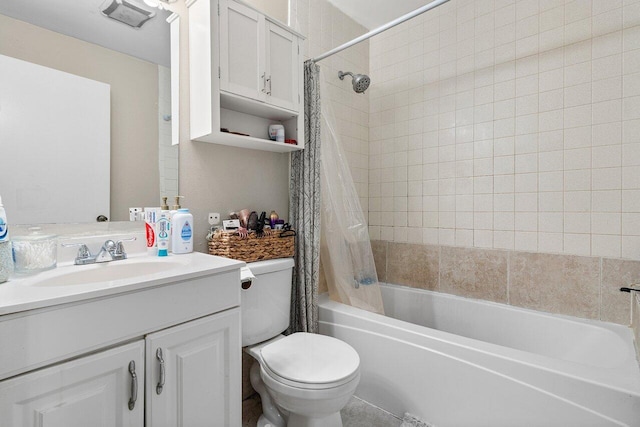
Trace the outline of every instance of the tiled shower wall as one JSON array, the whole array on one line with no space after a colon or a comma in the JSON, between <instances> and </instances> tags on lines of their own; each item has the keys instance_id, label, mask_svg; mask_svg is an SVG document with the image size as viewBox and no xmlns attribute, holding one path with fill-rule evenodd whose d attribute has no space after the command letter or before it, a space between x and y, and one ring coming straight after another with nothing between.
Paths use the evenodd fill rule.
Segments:
<instances>
[{"instance_id":1,"label":"tiled shower wall","mask_svg":"<svg viewBox=\"0 0 640 427\"><path fill-rule=\"evenodd\" d=\"M158 72L159 95L158 104L159 147L159 156L160 196L167 196L170 203L178 193L178 145L172 145L172 133L171 122L172 118L165 120L166 116L171 116L171 84L170 80L171 72L169 68L158 65Z\"/></svg>"},{"instance_id":2,"label":"tiled shower wall","mask_svg":"<svg viewBox=\"0 0 640 427\"><path fill-rule=\"evenodd\" d=\"M627 293L620 292L619 287L640 282L640 261L569 255L549 254L493 249L456 247L376 241L371 241L379 280L385 282L458 295L470 298L482 299L537 310L629 325L632 318L632 297ZM635 324L639 326L640 307L636 306L634 310Z\"/></svg>"},{"instance_id":3,"label":"tiled shower wall","mask_svg":"<svg viewBox=\"0 0 640 427\"><path fill-rule=\"evenodd\" d=\"M371 65L369 171L369 226L373 240L619 258L640 259L640 3L630 0L453 0L370 40Z\"/></svg>"}]
</instances>

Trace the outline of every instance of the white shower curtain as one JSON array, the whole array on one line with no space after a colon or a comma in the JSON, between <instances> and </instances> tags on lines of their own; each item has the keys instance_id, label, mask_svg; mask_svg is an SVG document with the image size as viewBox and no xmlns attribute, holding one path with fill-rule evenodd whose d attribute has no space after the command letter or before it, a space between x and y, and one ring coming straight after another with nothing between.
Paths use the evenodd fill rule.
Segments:
<instances>
[{"instance_id":1,"label":"white shower curtain","mask_svg":"<svg viewBox=\"0 0 640 427\"><path fill-rule=\"evenodd\" d=\"M346 158L339 142L339 137L336 131L335 119L328 96L325 70L321 70L321 89L324 99L321 105L321 136L320 153L322 198L321 203L320 263L328 286L330 297L334 300L373 312L383 314L384 311L369 237L368 228Z\"/></svg>"}]
</instances>

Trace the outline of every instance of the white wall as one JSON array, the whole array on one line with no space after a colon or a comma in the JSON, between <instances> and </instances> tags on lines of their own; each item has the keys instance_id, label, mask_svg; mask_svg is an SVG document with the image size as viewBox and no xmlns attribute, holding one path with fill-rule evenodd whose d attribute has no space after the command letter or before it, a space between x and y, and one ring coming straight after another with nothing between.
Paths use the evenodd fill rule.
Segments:
<instances>
[{"instance_id":1,"label":"white wall","mask_svg":"<svg viewBox=\"0 0 640 427\"><path fill-rule=\"evenodd\" d=\"M371 238L390 241L494 248L640 259L640 3L630 0L452 0L442 6L370 40L371 61L369 173L369 217Z\"/></svg>"}]
</instances>

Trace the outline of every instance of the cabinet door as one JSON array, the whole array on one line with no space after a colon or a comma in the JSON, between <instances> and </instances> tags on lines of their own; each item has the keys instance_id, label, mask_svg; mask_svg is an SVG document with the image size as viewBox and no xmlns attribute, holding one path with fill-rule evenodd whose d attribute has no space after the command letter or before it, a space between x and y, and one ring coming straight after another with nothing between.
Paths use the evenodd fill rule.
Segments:
<instances>
[{"instance_id":1,"label":"cabinet door","mask_svg":"<svg viewBox=\"0 0 640 427\"><path fill-rule=\"evenodd\" d=\"M239 308L230 310L146 336L147 354L146 416L147 424L156 427L172 426L225 427L241 426L241 368L240 364L241 356L240 318Z\"/></svg>"},{"instance_id":2,"label":"cabinet door","mask_svg":"<svg viewBox=\"0 0 640 427\"><path fill-rule=\"evenodd\" d=\"M298 52L298 37L273 23L267 21L266 62L267 76L266 86L267 102L274 105L296 111L298 110L298 67L299 63Z\"/></svg>"},{"instance_id":3,"label":"cabinet door","mask_svg":"<svg viewBox=\"0 0 640 427\"><path fill-rule=\"evenodd\" d=\"M264 68L264 41L265 21L264 16L245 6L232 1L220 0L220 31L219 35L220 45L220 89L250 98L264 101L265 93L265 82L266 76Z\"/></svg>"},{"instance_id":4,"label":"cabinet door","mask_svg":"<svg viewBox=\"0 0 640 427\"><path fill-rule=\"evenodd\" d=\"M90 426L113 427L144 427L144 343L140 341L103 352L23 375L0 382L0 426L41 427L85 427ZM129 406L136 384L128 368L133 361L138 388L137 399Z\"/></svg>"}]
</instances>

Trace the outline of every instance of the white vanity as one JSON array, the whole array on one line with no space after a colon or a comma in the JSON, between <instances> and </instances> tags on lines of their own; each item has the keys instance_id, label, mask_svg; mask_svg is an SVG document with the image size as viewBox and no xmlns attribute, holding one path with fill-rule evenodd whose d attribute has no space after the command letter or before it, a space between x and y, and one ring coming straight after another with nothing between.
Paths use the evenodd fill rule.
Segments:
<instances>
[{"instance_id":1,"label":"white vanity","mask_svg":"<svg viewBox=\"0 0 640 427\"><path fill-rule=\"evenodd\" d=\"M15 279L0 285L0 426L24 427L149 426L241 426L241 393L240 268L245 263L198 253L163 258L140 256L121 261L81 266L69 265L32 276Z\"/></svg>"}]
</instances>

